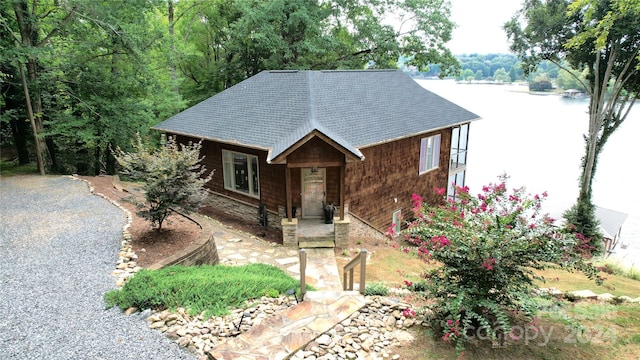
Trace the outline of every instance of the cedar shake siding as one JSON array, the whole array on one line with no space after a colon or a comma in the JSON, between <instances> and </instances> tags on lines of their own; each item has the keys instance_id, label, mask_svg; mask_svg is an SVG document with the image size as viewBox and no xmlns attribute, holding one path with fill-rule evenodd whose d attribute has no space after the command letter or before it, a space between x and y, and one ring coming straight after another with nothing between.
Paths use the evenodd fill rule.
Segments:
<instances>
[{"instance_id":1,"label":"cedar shake siding","mask_svg":"<svg viewBox=\"0 0 640 360\"><path fill-rule=\"evenodd\" d=\"M204 156L202 163L208 171L215 170L212 179L206 184L206 188L215 193L221 194L256 206L256 209L261 202L265 204L268 210L278 212L278 206L286 205L285 184L285 166L281 165L266 164L267 152L243 147L204 140L202 143L201 156ZM260 199L242 193L225 189L224 184L224 177L222 157L222 150L227 150L257 156L258 158ZM181 143L185 143L189 141L196 142L200 140L184 136L177 136L177 141Z\"/></svg>"},{"instance_id":2,"label":"cedar shake siding","mask_svg":"<svg viewBox=\"0 0 640 360\"><path fill-rule=\"evenodd\" d=\"M440 131L412 137L361 149L365 157L365 161L347 164L346 173L346 200L349 204L349 212L364 220L379 230L386 231L392 223L392 215L394 211L401 209L404 220L412 218L412 194L416 193L432 204L442 201L441 196L435 194L434 187L446 188L448 180L449 152L451 137L451 129L445 129ZM441 141L439 163L439 167L423 174L419 175L420 146L421 138L441 134Z\"/></svg>"}]
</instances>

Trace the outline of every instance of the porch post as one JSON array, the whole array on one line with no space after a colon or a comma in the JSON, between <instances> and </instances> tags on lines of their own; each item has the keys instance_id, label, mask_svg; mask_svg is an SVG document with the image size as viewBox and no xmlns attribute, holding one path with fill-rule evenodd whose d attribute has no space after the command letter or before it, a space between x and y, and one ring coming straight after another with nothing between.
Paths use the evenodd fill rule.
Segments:
<instances>
[{"instance_id":1,"label":"porch post","mask_svg":"<svg viewBox=\"0 0 640 360\"><path fill-rule=\"evenodd\" d=\"M285 180L286 184L286 200L287 206L286 204L288 222L292 222L292 202L291 181L291 172L288 162L286 168Z\"/></svg>"},{"instance_id":2,"label":"porch post","mask_svg":"<svg viewBox=\"0 0 640 360\"><path fill-rule=\"evenodd\" d=\"M344 220L345 216L345 198L344 194L345 180L345 163L342 163L340 167L340 179L339 183L340 189L340 195L339 193L340 199L340 220Z\"/></svg>"}]
</instances>

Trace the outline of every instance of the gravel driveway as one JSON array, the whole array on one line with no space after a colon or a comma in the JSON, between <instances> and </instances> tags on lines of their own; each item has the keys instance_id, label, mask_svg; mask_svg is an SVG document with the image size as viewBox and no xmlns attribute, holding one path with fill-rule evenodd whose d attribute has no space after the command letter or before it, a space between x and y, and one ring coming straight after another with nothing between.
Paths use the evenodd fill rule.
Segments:
<instances>
[{"instance_id":1,"label":"gravel driveway","mask_svg":"<svg viewBox=\"0 0 640 360\"><path fill-rule=\"evenodd\" d=\"M103 198L91 194L84 182L65 177L20 176L0 177L0 285L0 359L196 359L195 355L183 350L164 336L148 328L147 323L137 316L126 316L117 308L104 310L103 293L115 288L115 278L109 275L114 269L122 235L122 227L126 220L123 212Z\"/></svg>"}]
</instances>

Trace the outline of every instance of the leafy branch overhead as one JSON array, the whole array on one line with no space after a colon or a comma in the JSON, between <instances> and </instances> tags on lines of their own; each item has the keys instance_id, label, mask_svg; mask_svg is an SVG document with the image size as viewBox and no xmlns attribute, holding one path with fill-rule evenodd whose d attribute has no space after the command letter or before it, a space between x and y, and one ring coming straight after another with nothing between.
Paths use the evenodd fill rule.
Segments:
<instances>
[{"instance_id":1,"label":"leafy branch overhead","mask_svg":"<svg viewBox=\"0 0 640 360\"><path fill-rule=\"evenodd\" d=\"M200 155L201 143L177 144L175 137L169 137L166 144L161 146L157 149L150 149L143 144L141 136L137 134L133 152L126 152L118 148L112 153L121 167L121 173L129 177L133 180L142 182L146 201L140 207L139 215L148 220L160 230L164 222L171 212L178 212L190 213L199 208L208 194L204 186L213 177L213 170L207 175L207 169L200 163L202 159Z\"/></svg>"}]
</instances>

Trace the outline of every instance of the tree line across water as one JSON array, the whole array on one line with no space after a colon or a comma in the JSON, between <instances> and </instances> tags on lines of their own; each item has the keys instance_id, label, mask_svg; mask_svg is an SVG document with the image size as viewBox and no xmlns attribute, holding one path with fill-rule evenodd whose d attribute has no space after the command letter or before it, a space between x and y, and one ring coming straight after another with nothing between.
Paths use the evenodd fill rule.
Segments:
<instances>
[{"instance_id":1,"label":"tree line across water","mask_svg":"<svg viewBox=\"0 0 640 360\"><path fill-rule=\"evenodd\" d=\"M493 81L501 83L526 82L531 84L544 83L554 83L556 87L563 89L576 89L584 91L584 85L579 80L585 81L585 75L571 68L571 73L563 70L557 65L549 61L541 61L535 71L525 75L521 60L515 54L463 54L455 56L460 64L460 72L452 76L458 81ZM432 78L441 76L440 66L436 64L430 65L428 71L420 71L415 67L403 65L401 58L400 64L405 72L413 77L420 78ZM567 68L571 67L565 64Z\"/></svg>"}]
</instances>

